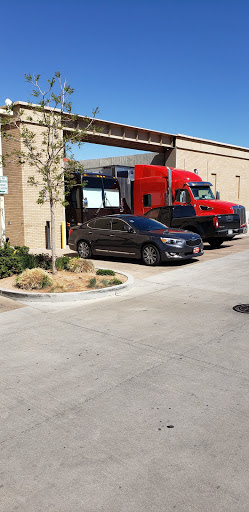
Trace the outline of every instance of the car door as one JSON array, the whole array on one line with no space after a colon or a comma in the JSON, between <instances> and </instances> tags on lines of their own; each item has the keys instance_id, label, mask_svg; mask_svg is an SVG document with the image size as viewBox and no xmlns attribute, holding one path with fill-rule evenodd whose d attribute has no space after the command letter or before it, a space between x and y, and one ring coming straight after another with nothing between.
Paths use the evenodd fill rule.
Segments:
<instances>
[{"instance_id":1,"label":"car door","mask_svg":"<svg viewBox=\"0 0 249 512\"><path fill-rule=\"evenodd\" d=\"M111 232L111 222L110 218L105 217L95 218L94 228L91 230L92 242L92 248L93 252L100 255L109 252L110 244L111 236L110 238Z\"/></svg>"},{"instance_id":2,"label":"car door","mask_svg":"<svg viewBox=\"0 0 249 512\"><path fill-rule=\"evenodd\" d=\"M112 224L112 232L111 236L112 240L110 245L112 252L118 256L133 257L139 256L139 248L137 242L137 238L135 230L126 222L121 219L117 218L113 218L111 222Z\"/></svg>"}]
</instances>

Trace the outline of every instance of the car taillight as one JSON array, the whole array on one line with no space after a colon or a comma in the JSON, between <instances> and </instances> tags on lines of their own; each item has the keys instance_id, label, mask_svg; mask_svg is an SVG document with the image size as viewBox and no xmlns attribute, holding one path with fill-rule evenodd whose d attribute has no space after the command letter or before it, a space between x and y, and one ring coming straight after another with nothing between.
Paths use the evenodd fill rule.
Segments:
<instances>
[{"instance_id":1,"label":"car taillight","mask_svg":"<svg viewBox=\"0 0 249 512\"><path fill-rule=\"evenodd\" d=\"M70 229L69 231L69 235L70 237L73 232L73 229Z\"/></svg>"},{"instance_id":2,"label":"car taillight","mask_svg":"<svg viewBox=\"0 0 249 512\"><path fill-rule=\"evenodd\" d=\"M219 222L218 217L214 216L216 217L213 217L213 226L217 228L219 227Z\"/></svg>"}]
</instances>

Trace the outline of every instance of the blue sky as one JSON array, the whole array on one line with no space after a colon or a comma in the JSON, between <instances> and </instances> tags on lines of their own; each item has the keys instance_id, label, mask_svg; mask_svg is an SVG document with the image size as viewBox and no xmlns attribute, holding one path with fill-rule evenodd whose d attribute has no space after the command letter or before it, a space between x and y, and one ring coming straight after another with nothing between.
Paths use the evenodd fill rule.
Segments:
<instances>
[{"instance_id":1,"label":"blue sky","mask_svg":"<svg viewBox=\"0 0 249 512\"><path fill-rule=\"evenodd\" d=\"M0 105L8 98L26 101L30 98L30 88L24 79L24 73L41 73L44 80L51 77L54 71L59 70L75 90L73 97L73 110L79 114L90 115L93 108L99 106L98 118L173 133L179 133L249 147L249 117L248 113L249 79L249 3L243 0L235 2L220 0L159 0L93 1L59 1L55 0L39 2L14 0L11 4L1 4L1 60ZM79 159L95 158L133 153L128 150L87 144L74 154Z\"/></svg>"}]
</instances>

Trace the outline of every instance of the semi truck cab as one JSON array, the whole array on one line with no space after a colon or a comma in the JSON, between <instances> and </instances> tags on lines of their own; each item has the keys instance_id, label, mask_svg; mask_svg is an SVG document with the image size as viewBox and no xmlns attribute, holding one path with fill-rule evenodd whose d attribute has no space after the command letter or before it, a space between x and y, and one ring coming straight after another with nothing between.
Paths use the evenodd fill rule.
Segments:
<instances>
[{"instance_id":1,"label":"semi truck cab","mask_svg":"<svg viewBox=\"0 0 249 512\"><path fill-rule=\"evenodd\" d=\"M238 214L240 217L240 233L247 233L246 214L245 207L241 205L216 199L212 191L210 182L204 182L197 174L187 171L179 169L160 166L135 165L134 190L134 213L140 215L146 214L149 209L167 205L174 205L178 204L185 205L189 204L193 206L197 216L231 214Z\"/></svg>"},{"instance_id":2,"label":"semi truck cab","mask_svg":"<svg viewBox=\"0 0 249 512\"><path fill-rule=\"evenodd\" d=\"M247 233L246 216L246 209L241 205L232 203L216 199L211 188L212 184L209 182L196 181L198 182L189 182L184 185L183 188L175 191L175 199L174 204L179 204L183 205L190 204L194 207L197 216L203 216L208 215L237 214L240 216L240 233Z\"/></svg>"}]
</instances>

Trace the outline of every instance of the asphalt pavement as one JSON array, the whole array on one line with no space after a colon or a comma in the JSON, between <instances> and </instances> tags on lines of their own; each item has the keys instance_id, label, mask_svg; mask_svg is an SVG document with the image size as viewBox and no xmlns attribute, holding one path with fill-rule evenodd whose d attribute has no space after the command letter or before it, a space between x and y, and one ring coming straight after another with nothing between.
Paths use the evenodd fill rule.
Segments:
<instances>
[{"instance_id":1,"label":"asphalt pavement","mask_svg":"<svg viewBox=\"0 0 249 512\"><path fill-rule=\"evenodd\" d=\"M216 251L206 250L205 255L193 263L147 268L137 262L99 261L99 265L129 272L135 277L135 287L119 296L74 304L37 304L3 312L0 316L1 368L0 436L1 446L1 509L5 512L173 512L249 512L249 315L235 312L233 306L239 304L249 304L249 237L243 237Z\"/></svg>"}]
</instances>

